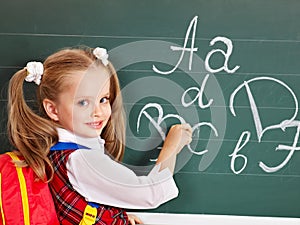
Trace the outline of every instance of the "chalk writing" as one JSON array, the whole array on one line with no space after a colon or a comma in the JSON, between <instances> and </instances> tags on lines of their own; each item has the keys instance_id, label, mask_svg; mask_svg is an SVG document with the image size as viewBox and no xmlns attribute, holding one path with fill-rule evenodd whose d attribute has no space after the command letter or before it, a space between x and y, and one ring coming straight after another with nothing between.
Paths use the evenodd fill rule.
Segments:
<instances>
[{"instance_id":1,"label":"chalk writing","mask_svg":"<svg viewBox=\"0 0 300 225\"><path fill-rule=\"evenodd\" d=\"M176 65L172 70L164 72L157 69L155 65L153 65L153 70L158 73L167 75L173 73L178 67L182 60L184 56L185 51L186 51L190 52L189 65L189 69L190 71L192 66L193 52L194 52L198 50L198 48L194 48L195 38L197 23L198 16L195 16L190 23L190 24L187 30L184 42L184 47L170 46L171 50L176 51L182 51L179 59ZM193 29L192 38L191 48L187 48L186 46L187 46L188 39L190 35L191 29Z\"/></svg>"},{"instance_id":2,"label":"chalk writing","mask_svg":"<svg viewBox=\"0 0 300 225\"><path fill-rule=\"evenodd\" d=\"M291 146L284 145L280 144L276 149L277 150L285 150L290 151L289 153L282 163L277 166L273 167L270 167L263 163L264 162L259 162L259 166L265 171L270 173L271 172L275 172L281 169L282 168L289 162L293 155L296 150L300 150L300 147L297 147L297 144L299 140L300 125L300 121L294 121L290 123L294 125L297 124L297 130L294 139L293 145Z\"/></svg>"},{"instance_id":3,"label":"chalk writing","mask_svg":"<svg viewBox=\"0 0 300 225\"><path fill-rule=\"evenodd\" d=\"M205 62L205 67L208 72L213 73L219 72L223 70L227 72L228 73L233 73L237 71L240 66L236 66L232 69L228 69L228 62L233 50L233 45L231 40L225 37L216 37L210 42L210 46L214 45L217 42L222 42L226 45L227 49L227 51L226 52L221 49L214 49L209 52L206 57ZM177 63L174 68L168 71L162 71L158 69L154 64L152 67L153 71L157 73L167 75L173 73L178 67L182 61L182 60L186 51L190 53L189 62L189 70L192 70L193 53L198 51L198 48L195 48L195 41L197 24L198 16L195 16L190 23L186 33L184 42L183 47L174 46L170 46L171 50L174 51L181 51L181 54L179 59ZM217 69L212 69L210 66L209 61L211 56L216 53L220 53L225 57L224 64L223 66ZM192 29L191 47L187 49L187 45L190 34Z\"/></svg>"},{"instance_id":4,"label":"chalk writing","mask_svg":"<svg viewBox=\"0 0 300 225\"><path fill-rule=\"evenodd\" d=\"M291 159L294 153L300 149L297 145L299 140L300 126L300 121L295 120L298 113L298 101L296 96L292 89L285 83L281 80L265 76L253 78L245 81L234 89L229 98L229 110L234 117L237 117L234 104L238 93L244 89L249 102L257 139L257 143L261 143L265 133L269 131L279 129L283 131L288 128L296 128L293 144L291 146L287 145L279 144L275 150L288 151L288 153L279 165L271 166L262 161L258 163L259 167L264 171L268 173L276 172L286 166ZM213 49L209 51L205 58L204 65L207 73L199 87L195 85L184 90L181 96L181 105L186 108L193 106L196 101L198 109L207 109L213 106L215 98L208 98L206 104L204 101L204 96L211 73L217 73L223 71L229 74L235 73L240 67L239 65L230 68L229 64L229 60L233 52L233 43L229 38L220 36L213 38L210 42L210 46L214 46L216 42L220 42L224 43L226 47L226 51L219 49ZM256 101L254 97L253 88L257 83L262 81L272 83L284 88L287 92L287 96L291 96L294 104L294 112L290 117L273 124L264 127ZM175 118L181 123L187 123L182 115L174 114L164 114L163 108L160 104L151 102L145 105L139 113L136 128L138 133L141 125L141 117L145 116L158 132L163 141L166 137L166 130L162 126L163 122L171 118ZM195 42L198 16L195 16L191 21L186 32L183 47L177 46L170 46L171 51L181 51L180 56L175 66L170 71L161 71L154 64L152 67L153 71L159 74L167 75L171 74L178 69L183 59L185 52L189 53L189 62L188 69L192 70L193 54L199 50L195 46ZM230 168L233 173L238 174L244 171L248 163L249 152L243 150L250 142L251 132L244 126L241 134L231 154L229 154L230 159ZM200 121L192 125L193 133L193 139L199 137L200 129L205 126L209 128L213 133L215 137L218 137L218 130L211 121ZM211 57L215 54L220 54L224 56L224 62L222 66L218 68L212 68L210 63ZM210 151L210 149L194 149L188 144L189 151L196 155L204 155ZM155 109L157 113L154 117L148 113L150 108ZM188 47L188 40L191 39L190 47ZM190 96L196 93L192 99ZM242 162L237 165L237 161Z\"/></svg>"},{"instance_id":5,"label":"chalk writing","mask_svg":"<svg viewBox=\"0 0 300 225\"><path fill-rule=\"evenodd\" d=\"M248 160L246 156L241 154L236 154L249 142L251 134L249 131L244 131L241 135L235 148L232 154L228 155L233 158L231 160L231 164L230 166L232 171L236 174L238 174L242 172L245 168ZM235 168L235 161L237 158L241 158L243 161L244 162L242 167L241 169L237 171ZM244 136L246 136L246 138L243 144L241 146L241 142L243 141Z\"/></svg>"},{"instance_id":6,"label":"chalk writing","mask_svg":"<svg viewBox=\"0 0 300 225\"><path fill-rule=\"evenodd\" d=\"M232 41L229 39L225 37L217 37L210 41L210 46L214 45L216 42L220 41L226 44L227 48L227 52L225 52L221 49L215 49L209 52L206 57L205 62L205 67L207 70L208 71L212 73L216 73L221 71L223 70L228 73L232 73L236 72L239 68L241 66L236 66L232 69L230 70L228 67L228 63L230 55L231 56L233 48ZM217 52L218 52L224 55L225 59L224 64L223 66L217 69L212 69L209 64L210 57Z\"/></svg>"},{"instance_id":7,"label":"chalk writing","mask_svg":"<svg viewBox=\"0 0 300 225\"><path fill-rule=\"evenodd\" d=\"M285 125L290 123L294 121L298 113L298 101L292 89L288 87L285 83L277 79L270 77L258 77L245 81L244 82L244 83L237 87L233 92L230 97L230 101L229 105L231 113L235 116L236 116L235 111L233 106L234 102L234 99L236 95L241 89L241 88L245 87L246 89L249 100L254 122L255 123L256 131L259 142L260 142L263 135L266 131L279 128L284 129ZM268 126L265 128L262 127L262 124L254 98L249 86L250 83L255 82L260 80L264 80L273 81L285 87L292 96L295 104L295 110L293 116L289 119L281 123Z\"/></svg>"},{"instance_id":8,"label":"chalk writing","mask_svg":"<svg viewBox=\"0 0 300 225\"><path fill-rule=\"evenodd\" d=\"M255 125L258 142L261 142L263 136L266 131L277 129L285 130L287 127L291 127L295 126L299 127L299 123L295 122L295 119L298 113L298 101L295 94L292 89L288 87L285 83L277 79L269 77L257 77L244 82L244 83L237 87L233 92L230 97L230 101L229 105L231 113L236 116L235 110L233 105L236 94L241 90L241 88L245 87L248 98L250 103L250 107ZM287 90L292 97L295 105L295 109L294 113L290 119L284 120L277 124L270 125L263 128L256 103L249 85L250 83L260 81L264 81L268 81L275 82L287 89ZM299 134L299 128L297 128L297 132L295 138L293 146L287 146L279 145L275 150L286 150L290 151L286 159L278 166L274 167L270 167L266 166L263 162L260 162L259 165L264 171L269 172L275 172L285 166L291 158L295 150L297 150L296 145L298 140Z\"/></svg>"},{"instance_id":9,"label":"chalk writing","mask_svg":"<svg viewBox=\"0 0 300 225\"><path fill-rule=\"evenodd\" d=\"M144 115L148 118L150 122L156 129L159 133L163 141L166 137L166 131L163 130L161 126L162 122L169 118L175 118L179 120L181 124L187 123L186 122L181 116L174 114L167 114L165 117L162 106L156 103L147 103L142 109L139 114L137 121L137 132L139 132L139 131L141 116ZM193 133L196 129L200 131L200 127L205 126L207 126L211 128L214 132L215 136L218 136L218 133L216 129L211 123L207 122L201 122L196 124L192 127ZM157 109L158 115L157 120L156 120L148 114L146 110L150 108L154 108ZM202 155L204 154L209 150L205 149L200 151L196 151L192 149L190 143L187 148L193 153L197 155Z\"/></svg>"},{"instance_id":10,"label":"chalk writing","mask_svg":"<svg viewBox=\"0 0 300 225\"><path fill-rule=\"evenodd\" d=\"M205 86L207 81L209 77L209 74L207 74L204 79L200 88L200 89L196 87L192 87L187 89L183 94L181 98L181 102L184 107L189 107L191 105L198 99L198 103L199 107L203 109L207 108L211 106L213 102L213 99L209 99L208 103L206 104L203 103L203 95ZM198 93L195 98L191 101L187 103L185 100L185 96L192 91L196 91Z\"/></svg>"}]
</instances>

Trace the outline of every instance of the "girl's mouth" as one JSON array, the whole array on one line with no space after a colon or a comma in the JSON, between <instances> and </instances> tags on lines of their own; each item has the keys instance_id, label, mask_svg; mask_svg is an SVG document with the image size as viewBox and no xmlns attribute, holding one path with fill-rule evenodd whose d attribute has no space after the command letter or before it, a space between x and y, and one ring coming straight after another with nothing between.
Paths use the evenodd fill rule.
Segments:
<instances>
[{"instance_id":1,"label":"girl's mouth","mask_svg":"<svg viewBox=\"0 0 300 225\"><path fill-rule=\"evenodd\" d=\"M102 127L103 122L101 121L97 121L89 123L86 124L94 129L101 129Z\"/></svg>"}]
</instances>

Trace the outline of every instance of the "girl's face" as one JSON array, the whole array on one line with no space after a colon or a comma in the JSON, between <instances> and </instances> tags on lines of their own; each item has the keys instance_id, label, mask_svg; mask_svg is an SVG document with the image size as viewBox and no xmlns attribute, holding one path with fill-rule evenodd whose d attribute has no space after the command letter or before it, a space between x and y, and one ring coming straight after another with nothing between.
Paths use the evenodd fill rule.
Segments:
<instances>
[{"instance_id":1,"label":"girl's face","mask_svg":"<svg viewBox=\"0 0 300 225\"><path fill-rule=\"evenodd\" d=\"M58 101L56 104L58 123L64 128L80 136L90 138L99 136L106 125L111 115L111 108L109 100L110 96L110 85L108 72L103 68L95 68L85 72L75 72L71 77L71 83L67 90L60 94Z\"/></svg>"}]
</instances>

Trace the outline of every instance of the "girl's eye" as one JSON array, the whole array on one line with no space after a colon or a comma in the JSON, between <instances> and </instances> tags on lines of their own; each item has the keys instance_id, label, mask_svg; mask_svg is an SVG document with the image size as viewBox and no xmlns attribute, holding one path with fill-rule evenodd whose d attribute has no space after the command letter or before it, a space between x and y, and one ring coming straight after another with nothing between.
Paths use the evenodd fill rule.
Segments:
<instances>
[{"instance_id":1,"label":"girl's eye","mask_svg":"<svg viewBox=\"0 0 300 225\"><path fill-rule=\"evenodd\" d=\"M80 100L79 102L78 100L78 105L81 106L87 106L89 104L88 100Z\"/></svg>"},{"instance_id":2,"label":"girl's eye","mask_svg":"<svg viewBox=\"0 0 300 225\"><path fill-rule=\"evenodd\" d=\"M108 103L109 101L109 97L104 97L100 99L100 103Z\"/></svg>"}]
</instances>

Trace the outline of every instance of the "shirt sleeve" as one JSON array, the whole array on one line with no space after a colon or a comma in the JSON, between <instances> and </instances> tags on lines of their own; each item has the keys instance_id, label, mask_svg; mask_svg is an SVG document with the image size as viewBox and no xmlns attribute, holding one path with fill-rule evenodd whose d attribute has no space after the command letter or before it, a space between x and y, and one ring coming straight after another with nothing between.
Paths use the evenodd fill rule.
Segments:
<instances>
[{"instance_id":1,"label":"shirt sleeve","mask_svg":"<svg viewBox=\"0 0 300 225\"><path fill-rule=\"evenodd\" d=\"M156 165L147 176L138 176L131 170L121 164L116 162L102 152L95 150L77 150L70 155L67 164L68 177L74 189L79 193L86 198L87 201L123 208L132 209L146 209L155 208L164 203L178 196L178 189L175 183L172 175L168 168L160 171L160 165Z\"/></svg>"}]
</instances>

